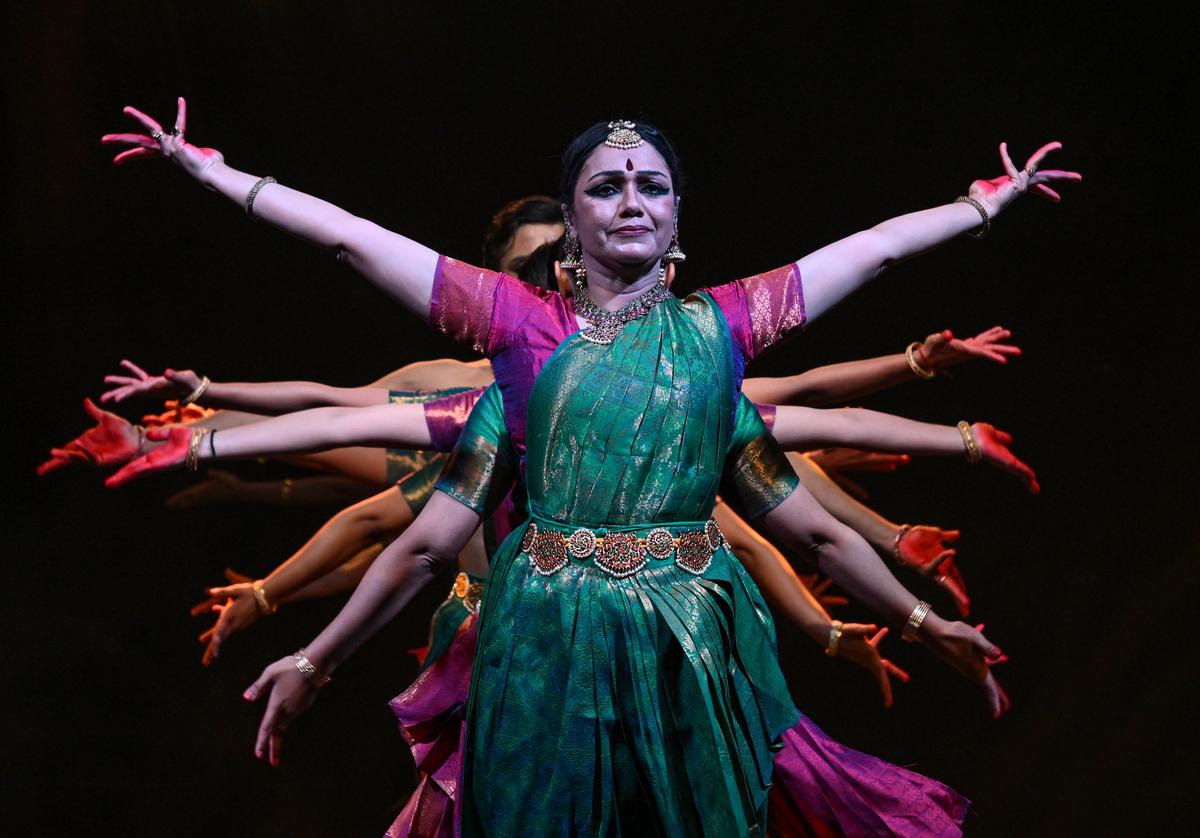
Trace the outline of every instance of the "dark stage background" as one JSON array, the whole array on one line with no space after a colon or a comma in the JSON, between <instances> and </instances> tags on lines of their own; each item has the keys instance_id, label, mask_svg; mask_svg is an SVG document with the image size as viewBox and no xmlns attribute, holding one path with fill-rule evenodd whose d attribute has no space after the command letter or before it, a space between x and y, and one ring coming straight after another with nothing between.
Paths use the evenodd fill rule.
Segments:
<instances>
[{"instance_id":1,"label":"dark stage background","mask_svg":"<svg viewBox=\"0 0 1200 838\"><path fill-rule=\"evenodd\" d=\"M875 504L893 519L963 528L959 559L979 617L1013 660L998 672L1016 708L996 723L972 689L917 649L887 645L915 677L885 713L868 679L780 626L781 654L798 705L840 740L943 779L975 800L969 835L1162 834L1183 829L1197 788L1188 714L1195 658L1189 621L1197 591L1196 443L1191 417L1194 250L1194 155L1183 134L1193 43L1183 22L1094 7L1082 18L1043 9L971 11L963 4L779 15L742 8L698 14L611 3L544 11L508 4L485 12L409 10L398 4L32 4L8 14L6 63L6 403L13 426L6 521L17 537L5 563L9 601L3 611L7 834L368 835L382 833L415 777L385 701L408 683L440 585L346 665L290 737L281 769L252 760L257 711L238 697L265 664L311 639L338 603L298 606L231 642L217 666L202 669L189 607L226 566L261 575L301 544L327 512L226 506L170 513L161 500L186 480L167 476L108 493L93 472L32 476L45 451L86 426L79 404L126 355L152 370L191 366L220 380L299 378L358 385L414 359L466 355L325 255L258 224L160 161L115 170L99 135L131 128L119 109L133 103L170 125L175 95L188 96L190 140L222 149L232 165L316 193L452 255L473 260L491 210L517 195L554 190L557 154L575 132L596 119L647 117L674 135L691 175L682 221L685 289L760 271L891 215L953 199L975 178L1000 174L995 145L1006 139L1021 159L1046 139L1066 144L1054 163L1086 173L1059 206L1028 197L999 219L988 241L960 241L893 271L754 371L772 373L891 351L942 327L967 336L998 322L1012 328L1026 355L1006 368L973 366L953 379L911 384L865 404L939 422L985 418L1011 431L1045 488L1034 498L997 473L939 460L868 482ZM904 579L949 615L951 602L920 578ZM249 464L249 476L283 473Z\"/></svg>"}]
</instances>

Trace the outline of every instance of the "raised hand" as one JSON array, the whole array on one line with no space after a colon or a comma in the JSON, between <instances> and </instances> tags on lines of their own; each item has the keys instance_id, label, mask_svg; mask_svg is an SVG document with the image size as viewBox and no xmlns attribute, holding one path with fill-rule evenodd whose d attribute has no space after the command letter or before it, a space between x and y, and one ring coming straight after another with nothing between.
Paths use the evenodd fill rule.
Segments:
<instances>
[{"instance_id":1,"label":"raised hand","mask_svg":"<svg viewBox=\"0 0 1200 838\"><path fill-rule=\"evenodd\" d=\"M965 583L954 561L956 550L950 545L958 541L960 534L959 530L945 531L933 526L918 525L904 528L897 543L896 558L899 563L912 568L932 579L952 596L961 615L965 617L969 613L970 601L966 591Z\"/></svg>"},{"instance_id":2,"label":"raised hand","mask_svg":"<svg viewBox=\"0 0 1200 838\"><path fill-rule=\"evenodd\" d=\"M909 674L879 654L878 645L890 630L885 627L879 630L876 625L844 624L842 628L842 634L838 642L837 655L848 660L865 669L875 677L880 687L885 708L893 705L893 696L890 678L894 677L906 684L910 679Z\"/></svg>"},{"instance_id":3,"label":"raised hand","mask_svg":"<svg viewBox=\"0 0 1200 838\"><path fill-rule=\"evenodd\" d=\"M1011 474L1023 483L1029 491L1036 494L1041 491L1033 470L1013 454L1009 447L1012 443L1011 435L987 423L977 422L970 429L983 460L996 467Z\"/></svg>"},{"instance_id":4,"label":"raised hand","mask_svg":"<svg viewBox=\"0 0 1200 838\"><path fill-rule=\"evenodd\" d=\"M933 652L971 681L982 686L990 709L995 719L1011 708L1011 702L991 671L991 667L1006 662L1008 658L982 634L983 625L973 628L964 623L937 620L935 625L923 630L922 636L925 643ZM926 626L931 622L926 617Z\"/></svg>"},{"instance_id":5,"label":"raised hand","mask_svg":"<svg viewBox=\"0 0 1200 838\"><path fill-rule=\"evenodd\" d=\"M166 398L184 398L200 385L200 378L194 371L188 370L178 372L170 369L166 370L162 376L151 376L133 362L123 359L119 364L127 370L127 375L115 374L105 376L104 383L113 386L99 397L102 403L119 403L135 395L150 395Z\"/></svg>"},{"instance_id":6,"label":"raised hand","mask_svg":"<svg viewBox=\"0 0 1200 838\"><path fill-rule=\"evenodd\" d=\"M110 488L115 488L149 472L159 471L182 466L186 459L192 440L193 433L200 433L189 427L177 427L150 428L145 434L147 439L162 443L147 453L128 463L117 472L106 479L105 485Z\"/></svg>"},{"instance_id":7,"label":"raised hand","mask_svg":"<svg viewBox=\"0 0 1200 838\"><path fill-rule=\"evenodd\" d=\"M51 457L40 465L37 470L38 475L42 476L72 463L89 463L101 467L111 467L126 463L139 454L142 446L142 430L116 414L102 410L89 399L84 399L83 407L97 425L59 448L51 448Z\"/></svg>"},{"instance_id":8,"label":"raised hand","mask_svg":"<svg viewBox=\"0 0 1200 838\"><path fill-rule=\"evenodd\" d=\"M187 112L185 98L179 97L177 101L177 113L174 125L170 132L166 132L157 121L135 108L127 106L123 109L124 113L139 122L148 133L144 134L128 133L105 134L101 139L103 144L133 146L115 155L113 162L118 166L136 160L163 157L172 160L194 178L203 182L209 170L223 162L223 157L217 149L197 147L185 141Z\"/></svg>"},{"instance_id":9,"label":"raised hand","mask_svg":"<svg viewBox=\"0 0 1200 838\"><path fill-rule=\"evenodd\" d=\"M202 633L197 640L206 646L202 658L202 664L208 666L218 657L221 645L234 633L249 627L262 615L254 595L251 578L226 567L224 574L230 585L208 589L209 597L191 608L191 616L201 616L208 613L216 613L218 617L214 625Z\"/></svg>"},{"instance_id":10,"label":"raised hand","mask_svg":"<svg viewBox=\"0 0 1200 838\"><path fill-rule=\"evenodd\" d=\"M929 335L915 351L923 368L943 372L950 367L977 358L1005 364L1010 356L1018 356L1022 353L1018 346L1002 343L1011 337L1011 331L1000 326L995 326L971 338L958 340L949 329Z\"/></svg>"},{"instance_id":11,"label":"raised hand","mask_svg":"<svg viewBox=\"0 0 1200 838\"><path fill-rule=\"evenodd\" d=\"M1058 170L1040 170L1039 166L1048 153L1062 149L1062 143L1050 142L1040 148L1029 157L1023 169L1018 170L1010 158L1006 142L999 145L1001 161L1006 174L989 180L978 180L971 184L968 195L983 204L990 216L995 216L1006 206L1031 187L1044 197L1055 202L1060 200L1059 194L1047 184L1064 181L1082 181L1082 176L1077 172Z\"/></svg>"},{"instance_id":12,"label":"raised hand","mask_svg":"<svg viewBox=\"0 0 1200 838\"><path fill-rule=\"evenodd\" d=\"M259 760L267 756L272 766L279 766L283 734L289 725L315 701L319 685L311 681L300 672L293 656L287 656L266 667L258 679L244 692L243 697L248 701L256 701L265 690L268 695L267 706L256 737L255 753Z\"/></svg>"}]
</instances>

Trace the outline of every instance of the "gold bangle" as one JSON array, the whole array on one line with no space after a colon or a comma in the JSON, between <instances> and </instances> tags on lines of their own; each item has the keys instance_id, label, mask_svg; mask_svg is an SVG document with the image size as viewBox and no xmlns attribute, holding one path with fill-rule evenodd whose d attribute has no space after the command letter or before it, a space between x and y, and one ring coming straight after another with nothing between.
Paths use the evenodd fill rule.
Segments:
<instances>
[{"instance_id":1,"label":"gold bangle","mask_svg":"<svg viewBox=\"0 0 1200 838\"><path fill-rule=\"evenodd\" d=\"M980 239L986 236L990 230L990 217L986 210L980 202L968 196L960 196L955 199L955 203L961 202L970 204L978 211L982 219L981 225L965 232L975 238Z\"/></svg>"},{"instance_id":2,"label":"gold bangle","mask_svg":"<svg viewBox=\"0 0 1200 838\"><path fill-rule=\"evenodd\" d=\"M923 379L933 379L938 373L937 369L925 370L917 360L915 354L916 349L921 346L921 341L914 341L905 349L905 356L909 367L915 375Z\"/></svg>"},{"instance_id":3,"label":"gold bangle","mask_svg":"<svg viewBox=\"0 0 1200 838\"><path fill-rule=\"evenodd\" d=\"M244 206L246 214L252 220L256 220L253 211L253 205L259 191L266 185L272 183L277 183L276 179L269 176L261 178L252 186L247 195Z\"/></svg>"},{"instance_id":4,"label":"gold bangle","mask_svg":"<svg viewBox=\"0 0 1200 838\"><path fill-rule=\"evenodd\" d=\"M185 465L187 471L194 472L198 471L198 467L202 442L205 436L210 432L208 428L200 428L193 430L188 452L185 459Z\"/></svg>"},{"instance_id":5,"label":"gold bangle","mask_svg":"<svg viewBox=\"0 0 1200 838\"><path fill-rule=\"evenodd\" d=\"M145 428L140 425L135 425L134 427L136 431L138 440L137 447L137 452L139 455L143 453L145 438Z\"/></svg>"},{"instance_id":6,"label":"gold bangle","mask_svg":"<svg viewBox=\"0 0 1200 838\"><path fill-rule=\"evenodd\" d=\"M903 564L901 557L900 548L901 543L905 535L912 530L912 525L904 524L899 527L894 537L893 550L893 556L897 564Z\"/></svg>"},{"instance_id":7,"label":"gold bangle","mask_svg":"<svg viewBox=\"0 0 1200 838\"><path fill-rule=\"evenodd\" d=\"M835 620L830 623L829 638L825 650L825 654L831 657L837 656L839 643L843 633L843 624L840 620Z\"/></svg>"},{"instance_id":8,"label":"gold bangle","mask_svg":"<svg viewBox=\"0 0 1200 838\"><path fill-rule=\"evenodd\" d=\"M211 383L209 377L203 376L195 389L184 398L179 401L180 407L194 403L204 395Z\"/></svg>"},{"instance_id":9,"label":"gold bangle","mask_svg":"<svg viewBox=\"0 0 1200 838\"><path fill-rule=\"evenodd\" d=\"M913 642L916 638L921 625L931 609L930 603L918 599L917 604L909 616L901 634L901 639L907 642Z\"/></svg>"},{"instance_id":10,"label":"gold bangle","mask_svg":"<svg viewBox=\"0 0 1200 838\"><path fill-rule=\"evenodd\" d=\"M265 615L273 615L278 609L278 604L272 605L269 600L266 593L263 580L259 579L252 582L252 588L256 602L261 613Z\"/></svg>"},{"instance_id":11,"label":"gold bangle","mask_svg":"<svg viewBox=\"0 0 1200 838\"><path fill-rule=\"evenodd\" d=\"M311 682L318 688L328 684L331 680L330 676L320 673L307 656L305 649L302 648L293 654L293 659L297 668L307 681Z\"/></svg>"},{"instance_id":12,"label":"gold bangle","mask_svg":"<svg viewBox=\"0 0 1200 838\"><path fill-rule=\"evenodd\" d=\"M965 448L965 455L968 462L972 464L978 464L982 459L982 454L975 439L970 424L965 420L957 422L957 427L963 440Z\"/></svg>"},{"instance_id":13,"label":"gold bangle","mask_svg":"<svg viewBox=\"0 0 1200 838\"><path fill-rule=\"evenodd\" d=\"M280 501L282 506L288 506L290 503L292 493L294 486L294 480L290 478L285 478L282 482L280 493Z\"/></svg>"}]
</instances>

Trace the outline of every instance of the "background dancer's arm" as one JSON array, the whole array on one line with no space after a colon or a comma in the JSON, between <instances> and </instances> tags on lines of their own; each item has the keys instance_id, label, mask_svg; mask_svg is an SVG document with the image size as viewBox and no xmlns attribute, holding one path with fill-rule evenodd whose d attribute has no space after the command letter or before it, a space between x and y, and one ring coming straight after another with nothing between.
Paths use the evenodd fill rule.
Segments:
<instances>
[{"instance_id":1,"label":"background dancer's arm","mask_svg":"<svg viewBox=\"0 0 1200 838\"><path fill-rule=\"evenodd\" d=\"M808 405L817 407L839 405L892 386L917 379L918 375L909 364L906 352L872 358L822 366L792 376L747 378L743 383L743 392L756 403ZM914 359L923 370L936 374L971 359L980 358L1003 364L1007 363L1007 357L1020 355L1019 347L1004 343L1012 334L1009 330L997 325L970 339L958 339L948 330L931 334L914 351Z\"/></svg>"}]
</instances>

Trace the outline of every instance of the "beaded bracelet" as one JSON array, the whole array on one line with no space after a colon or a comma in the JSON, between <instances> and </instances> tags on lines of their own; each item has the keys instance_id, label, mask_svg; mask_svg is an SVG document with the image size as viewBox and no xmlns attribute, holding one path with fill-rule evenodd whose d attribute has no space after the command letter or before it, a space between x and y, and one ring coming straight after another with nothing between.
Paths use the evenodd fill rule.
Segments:
<instances>
[{"instance_id":1,"label":"beaded bracelet","mask_svg":"<svg viewBox=\"0 0 1200 838\"><path fill-rule=\"evenodd\" d=\"M261 188L268 184L277 183L277 179L267 176L258 180L250 189L245 200L245 211L247 216L254 220L253 205L256 197Z\"/></svg>"},{"instance_id":2,"label":"beaded bracelet","mask_svg":"<svg viewBox=\"0 0 1200 838\"><path fill-rule=\"evenodd\" d=\"M980 213L982 220L981 224L977 227L971 230L966 231L968 235L978 239L981 239L987 235L990 230L990 217L986 210L980 202L968 196L960 196L955 199L955 203L961 202L970 204Z\"/></svg>"}]
</instances>

